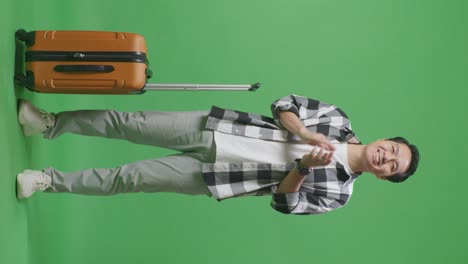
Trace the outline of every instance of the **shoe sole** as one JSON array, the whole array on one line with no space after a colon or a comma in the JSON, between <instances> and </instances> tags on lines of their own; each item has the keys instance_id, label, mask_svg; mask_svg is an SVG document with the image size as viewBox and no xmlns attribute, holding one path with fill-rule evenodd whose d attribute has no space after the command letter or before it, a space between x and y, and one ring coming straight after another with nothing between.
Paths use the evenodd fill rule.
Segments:
<instances>
[{"instance_id":1,"label":"shoe sole","mask_svg":"<svg viewBox=\"0 0 468 264\"><path fill-rule=\"evenodd\" d=\"M24 125L26 122L24 116L24 104L26 104L26 101L22 100L20 100L19 103L18 110L19 108L18 119L19 123L22 125Z\"/></svg>"},{"instance_id":2,"label":"shoe sole","mask_svg":"<svg viewBox=\"0 0 468 264\"><path fill-rule=\"evenodd\" d=\"M16 185L16 194L18 199L22 199L27 198L26 196L22 195L23 191L21 187L21 186L20 182L22 181L25 176L26 178L25 174L21 173L20 172L17 176Z\"/></svg>"},{"instance_id":3,"label":"shoe sole","mask_svg":"<svg viewBox=\"0 0 468 264\"><path fill-rule=\"evenodd\" d=\"M18 114L18 120L21 125L22 125L22 129L24 136L31 136L35 133L31 132L31 131L30 127L26 124L25 112L27 107L28 102L24 100L20 99L18 109L19 107Z\"/></svg>"}]
</instances>

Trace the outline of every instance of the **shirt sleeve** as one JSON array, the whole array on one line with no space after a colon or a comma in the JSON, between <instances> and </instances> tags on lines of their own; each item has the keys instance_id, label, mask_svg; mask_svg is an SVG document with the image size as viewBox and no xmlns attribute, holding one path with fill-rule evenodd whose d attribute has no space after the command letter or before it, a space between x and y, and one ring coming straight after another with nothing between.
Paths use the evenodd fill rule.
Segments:
<instances>
[{"instance_id":1,"label":"shirt sleeve","mask_svg":"<svg viewBox=\"0 0 468 264\"><path fill-rule=\"evenodd\" d=\"M331 198L318 196L307 192L300 191L293 193L273 193L271 204L273 209L284 214L297 214L301 215L318 214L324 213L340 207L344 204L339 201L335 200Z\"/></svg>"},{"instance_id":2,"label":"shirt sleeve","mask_svg":"<svg viewBox=\"0 0 468 264\"><path fill-rule=\"evenodd\" d=\"M326 108L335 107L330 104L320 101L314 99L308 98L301 96L292 94L281 98L273 102L271 106L272 115L276 123L280 125L279 118L279 113L285 111L293 112L301 120L309 119L318 117Z\"/></svg>"}]
</instances>

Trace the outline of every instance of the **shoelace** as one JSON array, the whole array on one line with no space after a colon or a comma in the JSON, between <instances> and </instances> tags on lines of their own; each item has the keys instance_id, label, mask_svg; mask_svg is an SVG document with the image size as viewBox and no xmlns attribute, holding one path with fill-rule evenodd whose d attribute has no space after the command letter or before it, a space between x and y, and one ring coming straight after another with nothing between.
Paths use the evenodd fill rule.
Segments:
<instances>
[{"instance_id":1,"label":"shoelace","mask_svg":"<svg viewBox=\"0 0 468 264\"><path fill-rule=\"evenodd\" d=\"M53 116L45 111L41 109L38 109L41 114L43 125L47 128L49 128L53 126L54 124Z\"/></svg>"},{"instance_id":2,"label":"shoelace","mask_svg":"<svg viewBox=\"0 0 468 264\"><path fill-rule=\"evenodd\" d=\"M49 183L47 177L44 173L41 173L37 181L36 182L36 187L41 191L43 191L47 189L48 188L50 188L56 191L55 187L52 186L50 181ZM50 180L51 182L51 179Z\"/></svg>"}]
</instances>

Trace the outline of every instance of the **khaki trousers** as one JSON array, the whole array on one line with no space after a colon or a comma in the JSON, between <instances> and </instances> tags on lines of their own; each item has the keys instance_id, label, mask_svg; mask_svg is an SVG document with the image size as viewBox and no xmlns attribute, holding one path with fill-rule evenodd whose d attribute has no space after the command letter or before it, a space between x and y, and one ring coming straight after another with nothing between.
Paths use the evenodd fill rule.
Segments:
<instances>
[{"instance_id":1,"label":"khaki trousers","mask_svg":"<svg viewBox=\"0 0 468 264\"><path fill-rule=\"evenodd\" d=\"M44 133L44 138L53 139L67 133L124 140L134 143L166 148L179 151L179 154L154 159L135 162L113 168L95 168L72 172L63 172L51 167L42 170L52 178L52 187L46 192L66 192L87 195L113 195L121 193L138 192L173 192L194 195L211 195L203 180L201 170L201 164L205 162L215 162L215 147L212 131L204 130L204 126L208 115L208 111L185 112L138 112L130 113L111 110L80 110L56 113L56 124Z\"/></svg>"}]
</instances>

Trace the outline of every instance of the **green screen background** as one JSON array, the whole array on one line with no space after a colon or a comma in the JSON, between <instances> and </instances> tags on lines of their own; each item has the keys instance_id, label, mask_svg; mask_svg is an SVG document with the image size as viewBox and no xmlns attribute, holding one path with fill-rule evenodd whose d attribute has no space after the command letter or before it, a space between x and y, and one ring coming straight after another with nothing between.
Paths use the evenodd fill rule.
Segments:
<instances>
[{"instance_id":1,"label":"green screen background","mask_svg":"<svg viewBox=\"0 0 468 264\"><path fill-rule=\"evenodd\" d=\"M468 180L463 165L466 155L466 90L468 82L467 51L468 2L460 0L403 0L383 1L361 0L292 0L286 1L249 0L225 1L207 0L127 1L93 0L68 1L58 0L4 0L0 5L1 36L0 45L0 169L0 263L90 264L115 263L431 263L466 263L468 209L465 200ZM142 159L149 159L173 153L167 150L120 141L67 135L51 142L38 137L24 138L16 121L16 98L27 98L42 108L54 112L78 109L158 110L167 111L208 109L212 105L269 115L269 104L276 99L292 92L336 104L347 112L360 139L366 143L382 138L402 135L419 146L421 154L420 168L414 178L400 185L379 181L367 173L356 182L352 200L344 208L319 216L299 216L283 215L271 210L269 197L252 197L227 200L220 203L210 198L168 194L132 194L102 197L39 193L29 200L18 201L15 197L15 175L26 168L40 169L51 165L66 172L94 167L111 167ZM262 88L256 92L151 92L138 96L60 95L32 93L14 85L15 53L14 31L18 29L103 30L138 32L146 36L155 83L262 83Z\"/></svg>"}]
</instances>

